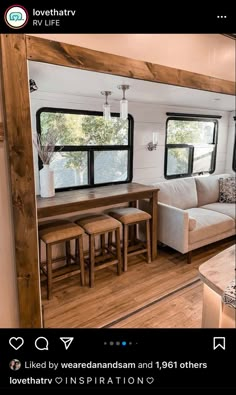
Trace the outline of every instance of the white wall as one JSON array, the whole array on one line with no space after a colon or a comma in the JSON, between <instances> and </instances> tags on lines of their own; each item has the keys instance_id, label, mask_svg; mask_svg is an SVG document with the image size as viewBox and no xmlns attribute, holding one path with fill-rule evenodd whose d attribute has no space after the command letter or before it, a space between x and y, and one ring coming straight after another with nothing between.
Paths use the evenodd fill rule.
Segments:
<instances>
[{"instance_id":1,"label":"white wall","mask_svg":"<svg viewBox=\"0 0 236 395\"><path fill-rule=\"evenodd\" d=\"M148 184L164 180L164 152L165 144L166 112L173 112L220 115L223 117L219 121L218 141L216 167L215 173L223 173L225 168L227 137L228 119L229 113L224 111L217 111L184 107L161 105L129 101L129 112L134 118L134 151L133 174L133 181ZM103 102L103 99L94 99L76 96L55 94L43 92L31 93L31 105L33 130L36 130L36 112L42 107L50 107L101 111ZM146 150L148 142L152 141L152 132L158 132L159 138L157 150L151 151ZM39 194L38 175L38 169L37 154L34 155L35 161L35 170L36 190ZM110 100L112 107L112 111L119 112L119 102Z\"/></svg>"},{"instance_id":2,"label":"white wall","mask_svg":"<svg viewBox=\"0 0 236 395\"><path fill-rule=\"evenodd\" d=\"M17 294L16 273L14 257L13 226L12 222L11 201L11 196L9 188L9 179L7 165L7 156L5 144L4 142L0 142L0 274L0 328L9 327L18 327L19 325ZM2 115L0 110L0 123L2 119Z\"/></svg>"},{"instance_id":3,"label":"white wall","mask_svg":"<svg viewBox=\"0 0 236 395\"><path fill-rule=\"evenodd\" d=\"M226 172L229 173L235 174L235 173L232 168L233 152L234 149L236 148L234 144L235 142L235 122L233 118L236 114L235 112L230 112L229 115L229 127L227 143L226 165Z\"/></svg>"}]
</instances>

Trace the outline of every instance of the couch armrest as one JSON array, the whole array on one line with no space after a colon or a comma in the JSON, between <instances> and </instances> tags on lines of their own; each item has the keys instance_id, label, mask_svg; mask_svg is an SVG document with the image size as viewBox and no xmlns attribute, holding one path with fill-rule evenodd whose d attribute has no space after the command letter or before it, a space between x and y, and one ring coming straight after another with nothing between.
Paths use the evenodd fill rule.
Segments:
<instances>
[{"instance_id":1,"label":"couch armrest","mask_svg":"<svg viewBox=\"0 0 236 395\"><path fill-rule=\"evenodd\" d=\"M189 215L187 211L171 206L167 205L163 203L158 203L158 240L163 243L182 253L188 253L189 225ZM141 200L139 205L140 209L151 213L151 208L149 202L145 200Z\"/></svg>"},{"instance_id":2,"label":"couch armrest","mask_svg":"<svg viewBox=\"0 0 236 395\"><path fill-rule=\"evenodd\" d=\"M161 242L173 248L182 253L188 253L188 244L189 222L189 214L184 210L171 206L162 203L158 203L158 237Z\"/></svg>"}]
</instances>

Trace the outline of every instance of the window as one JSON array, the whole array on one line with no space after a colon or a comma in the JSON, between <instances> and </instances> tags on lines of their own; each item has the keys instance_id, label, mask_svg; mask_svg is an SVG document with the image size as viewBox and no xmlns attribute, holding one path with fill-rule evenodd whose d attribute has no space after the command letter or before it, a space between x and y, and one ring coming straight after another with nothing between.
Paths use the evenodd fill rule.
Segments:
<instances>
[{"instance_id":1,"label":"window","mask_svg":"<svg viewBox=\"0 0 236 395\"><path fill-rule=\"evenodd\" d=\"M165 165L164 173L166 178L174 178L214 172L215 168L216 153L217 135L218 121L214 119L191 117L170 117L167 119L166 134Z\"/></svg>"},{"instance_id":2,"label":"window","mask_svg":"<svg viewBox=\"0 0 236 395\"><path fill-rule=\"evenodd\" d=\"M55 147L56 154L50 166L54 170L55 190L60 191L98 185L107 185L109 184L131 182L132 178L133 138L133 118L129 115L127 121L122 121L118 114L113 113L110 121L105 121L102 113L98 112L71 110L50 108L42 108L37 113L37 129L39 134L46 134L48 130L56 129L58 136L58 141ZM42 164L39 158L39 168L42 168Z\"/></svg>"}]
</instances>

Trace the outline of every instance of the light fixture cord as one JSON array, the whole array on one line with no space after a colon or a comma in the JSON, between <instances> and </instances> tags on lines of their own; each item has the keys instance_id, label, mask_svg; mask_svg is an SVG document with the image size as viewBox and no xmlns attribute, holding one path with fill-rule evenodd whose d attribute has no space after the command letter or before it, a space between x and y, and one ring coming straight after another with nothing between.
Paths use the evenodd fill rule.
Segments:
<instances>
[{"instance_id":1,"label":"light fixture cord","mask_svg":"<svg viewBox=\"0 0 236 395\"><path fill-rule=\"evenodd\" d=\"M126 99L125 96L125 89L126 91L125 87L122 88L123 92L123 99L121 100L125 100Z\"/></svg>"}]
</instances>

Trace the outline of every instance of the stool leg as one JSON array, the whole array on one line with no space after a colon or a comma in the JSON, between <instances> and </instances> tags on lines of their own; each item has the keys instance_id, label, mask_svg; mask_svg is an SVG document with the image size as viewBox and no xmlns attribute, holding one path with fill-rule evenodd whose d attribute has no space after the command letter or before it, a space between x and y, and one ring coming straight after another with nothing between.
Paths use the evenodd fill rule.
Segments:
<instances>
[{"instance_id":1,"label":"stool leg","mask_svg":"<svg viewBox=\"0 0 236 395\"><path fill-rule=\"evenodd\" d=\"M47 269L47 298L48 300L52 298L52 246L49 244L47 244L46 247L46 251Z\"/></svg>"},{"instance_id":2,"label":"stool leg","mask_svg":"<svg viewBox=\"0 0 236 395\"><path fill-rule=\"evenodd\" d=\"M121 255L121 251L120 234L120 230L119 228L115 230L116 234L116 242L117 258L118 261L117 266L117 274L120 275L121 273L121 262L122 260Z\"/></svg>"},{"instance_id":3,"label":"stool leg","mask_svg":"<svg viewBox=\"0 0 236 395\"><path fill-rule=\"evenodd\" d=\"M123 270L126 271L127 271L127 267L128 253L128 225L125 225L124 223L123 228Z\"/></svg>"},{"instance_id":4,"label":"stool leg","mask_svg":"<svg viewBox=\"0 0 236 395\"><path fill-rule=\"evenodd\" d=\"M130 244L133 245L134 245L135 241L136 228L135 225L130 225L129 228L129 236Z\"/></svg>"},{"instance_id":5,"label":"stool leg","mask_svg":"<svg viewBox=\"0 0 236 395\"><path fill-rule=\"evenodd\" d=\"M111 250L112 248L112 237L113 233L111 232L109 232L108 235L108 249Z\"/></svg>"},{"instance_id":6,"label":"stool leg","mask_svg":"<svg viewBox=\"0 0 236 395\"><path fill-rule=\"evenodd\" d=\"M102 255L104 256L106 254L105 243L105 234L101 234L100 236L101 244Z\"/></svg>"},{"instance_id":7,"label":"stool leg","mask_svg":"<svg viewBox=\"0 0 236 395\"><path fill-rule=\"evenodd\" d=\"M95 257L95 239L94 235L89 235L89 252L90 256L89 273L89 286L92 288L94 285L94 275Z\"/></svg>"},{"instance_id":8,"label":"stool leg","mask_svg":"<svg viewBox=\"0 0 236 395\"><path fill-rule=\"evenodd\" d=\"M81 285L84 286L85 284L85 272L84 263L83 246L83 236L80 236L76 241L78 240L77 246L79 243L79 250L78 254L80 263L80 269Z\"/></svg>"},{"instance_id":9,"label":"stool leg","mask_svg":"<svg viewBox=\"0 0 236 395\"><path fill-rule=\"evenodd\" d=\"M150 222L148 219L146 222L146 240L147 256L147 262L150 263L151 263L151 250L150 233Z\"/></svg>"},{"instance_id":10,"label":"stool leg","mask_svg":"<svg viewBox=\"0 0 236 395\"><path fill-rule=\"evenodd\" d=\"M75 239L75 263L78 263L79 259L79 239Z\"/></svg>"},{"instance_id":11,"label":"stool leg","mask_svg":"<svg viewBox=\"0 0 236 395\"><path fill-rule=\"evenodd\" d=\"M71 264L71 260L70 255L71 255L70 246L70 241L66 241L66 261L67 265L70 265Z\"/></svg>"}]
</instances>

